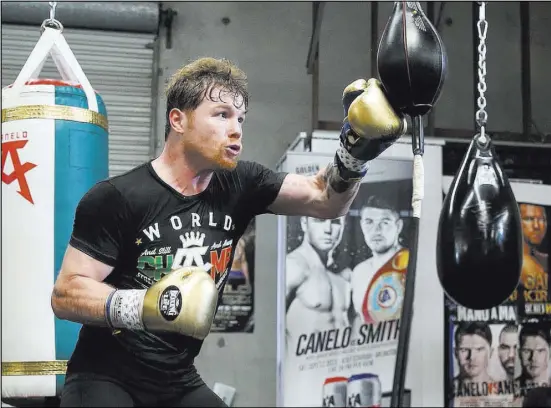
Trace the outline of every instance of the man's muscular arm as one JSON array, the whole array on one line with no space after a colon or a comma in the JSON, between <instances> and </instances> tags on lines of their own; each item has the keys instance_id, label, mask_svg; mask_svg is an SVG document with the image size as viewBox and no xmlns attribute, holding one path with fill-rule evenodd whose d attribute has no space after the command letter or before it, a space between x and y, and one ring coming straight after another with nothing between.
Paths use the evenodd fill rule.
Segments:
<instances>
[{"instance_id":1,"label":"man's muscular arm","mask_svg":"<svg viewBox=\"0 0 551 408\"><path fill-rule=\"evenodd\" d=\"M335 166L329 165L314 176L307 176L295 174L288 174L285 179L278 195L268 209L277 214L309 216L324 219L332 219L346 214L359 189L359 180L345 182L339 175Z\"/></svg>"},{"instance_id":2,"label":"man's muscular arm","mask_svg":"<svg viewBox=\"0 0 551 408\"><path fill-rule=\"evenodd\" d=\"M113 267L107 265L70 246L66 252L61 269L53 289L51 301L53 311L58 318L84 324L107 326L105 311L106 300L114 288L102 282L112 271Z\"/></svg>"},{"instance_id":3,"label":"man's muscular arm","mask_svg":"<svg viewBox=\"0 0 551 408\"><path fill-rule=\"evenodd\" d=\"M336 218L346 214L359 189L359 183L366 173L370 162L376 158L396 141L407 129L407 122L395 112L388 101L379 81L371 78L369 81L357 80L344 89L342 100L346 117L340 135L340 145L335 154L333 162L315 176L307 177L302 175L290 174L285 178L278 196L269 208L273 213L289 215L302 215L328 219Z\"/></svg>"}]
</instances>

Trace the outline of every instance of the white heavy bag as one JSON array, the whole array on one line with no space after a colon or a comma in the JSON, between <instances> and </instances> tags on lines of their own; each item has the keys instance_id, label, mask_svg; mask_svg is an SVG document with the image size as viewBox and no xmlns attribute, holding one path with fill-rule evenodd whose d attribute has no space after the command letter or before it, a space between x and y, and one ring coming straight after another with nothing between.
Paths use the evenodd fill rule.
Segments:
<instances>
[{"instance_id":1,"label":"white heavy bag","mask_svg":"<svg viewBox=\"0 0 551 408\"><path fill-rule=\"evenodd\" d=\"M2 398L48 397L59 395L63 384L67 361L74 349L80 325L55 318L51 306L51 293L70 237L76 204L95 182L108 177L108 129L106 109L102 99L93 89L59 29L46 28L14 83L2 90L2 358ZM38 78L45 61L50 54L62 77L62 81Z\"/></svg>"}]
</instances>

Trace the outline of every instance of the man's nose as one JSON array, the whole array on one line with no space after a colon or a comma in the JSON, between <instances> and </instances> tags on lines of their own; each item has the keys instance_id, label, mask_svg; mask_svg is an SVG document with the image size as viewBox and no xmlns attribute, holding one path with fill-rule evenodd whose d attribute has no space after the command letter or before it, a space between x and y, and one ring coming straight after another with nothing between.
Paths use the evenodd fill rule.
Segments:
<instances>
[{"instance_id":1,"label":"man's nose","mask_svg":"<svg viewBox=\"0 0 551 408\"><path fill-rule=\"evenodd\" d=\"M242 128L241 123L236 119L231 121L231 126L229 130L229 137L232 139L240 139L242 136Z\"/></svg>"},{"instance_id":2,"label":"man's nose","mask_svg":"<svg viewBox=\"0 0 551 408\"><path fill-rule=\"evenodd\" d=\"M331 233L331 227L332 225L331 220L325 220L323 224L323 228L324 232L329 233Z\"/></svg>"}]
</instances>

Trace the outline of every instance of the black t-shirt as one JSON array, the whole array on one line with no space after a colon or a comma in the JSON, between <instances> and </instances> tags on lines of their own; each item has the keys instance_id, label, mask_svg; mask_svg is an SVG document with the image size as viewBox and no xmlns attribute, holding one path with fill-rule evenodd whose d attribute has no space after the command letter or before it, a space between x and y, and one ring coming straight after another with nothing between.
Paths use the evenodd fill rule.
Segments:
<instances>
[{"instance_id":1,"label":"black t-shirt","mask_svg":"<svg viewBox=\"0 0 551 408\"><path fill-rule=\"evenodd\" d=\"M130 289L143 289L149 287L172 269L181 266L202 266L214 279L221 295L232 264L235 247L251 220L257 215L270 212L266 209L277 196L286 173L276 173L257 163L241 161L233 171L216 171L206 190L194 196L183 196L159 178L149 162L123 174L98 183L85 194L77 207L70 245L115 269L104 281L117 288ZM186 384L194 378L193 360L200 350L203 341L174 333L152 333L140 331L119 330L83 325L75 350L69 364L69 372L93 372L100 374L113 375L130 383L150 385Z\"/></svg>"}]
</instances>

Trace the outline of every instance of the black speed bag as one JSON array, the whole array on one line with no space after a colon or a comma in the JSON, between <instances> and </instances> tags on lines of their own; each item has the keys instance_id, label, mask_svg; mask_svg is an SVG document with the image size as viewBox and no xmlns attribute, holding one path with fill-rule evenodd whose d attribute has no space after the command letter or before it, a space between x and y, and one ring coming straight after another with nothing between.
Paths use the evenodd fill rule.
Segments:
<instances>
[{"instance_id":1,"label":"black speed bag","mask_svg":"<svg viewBox=\"0 0 551 408\"><path fill-rule=\"evenodd\" d=\"M430 111L439 98L447 73L447 56L444 45L437 31L423 11L419 2L399 1L394 3L393 11L383 32L379 45L377 59L379 77L394 108L404 114L412 116L422 116Z\"/></svg>"},{"instance_id":2,"label":"black speed bag","mask_svg":"<svg viewBox=\"0 0 551 408\"><path fill-rule=\"evenodd\" d=\"M523 258L521 222L519 208L508 180L497 160L491 141L481 146L474 137L445 198L439 220L436 251L438 276L445 293L458 304L471 309L488 309L502 304L514 291L519 283Z\"/></svg>"}]
</instances>

